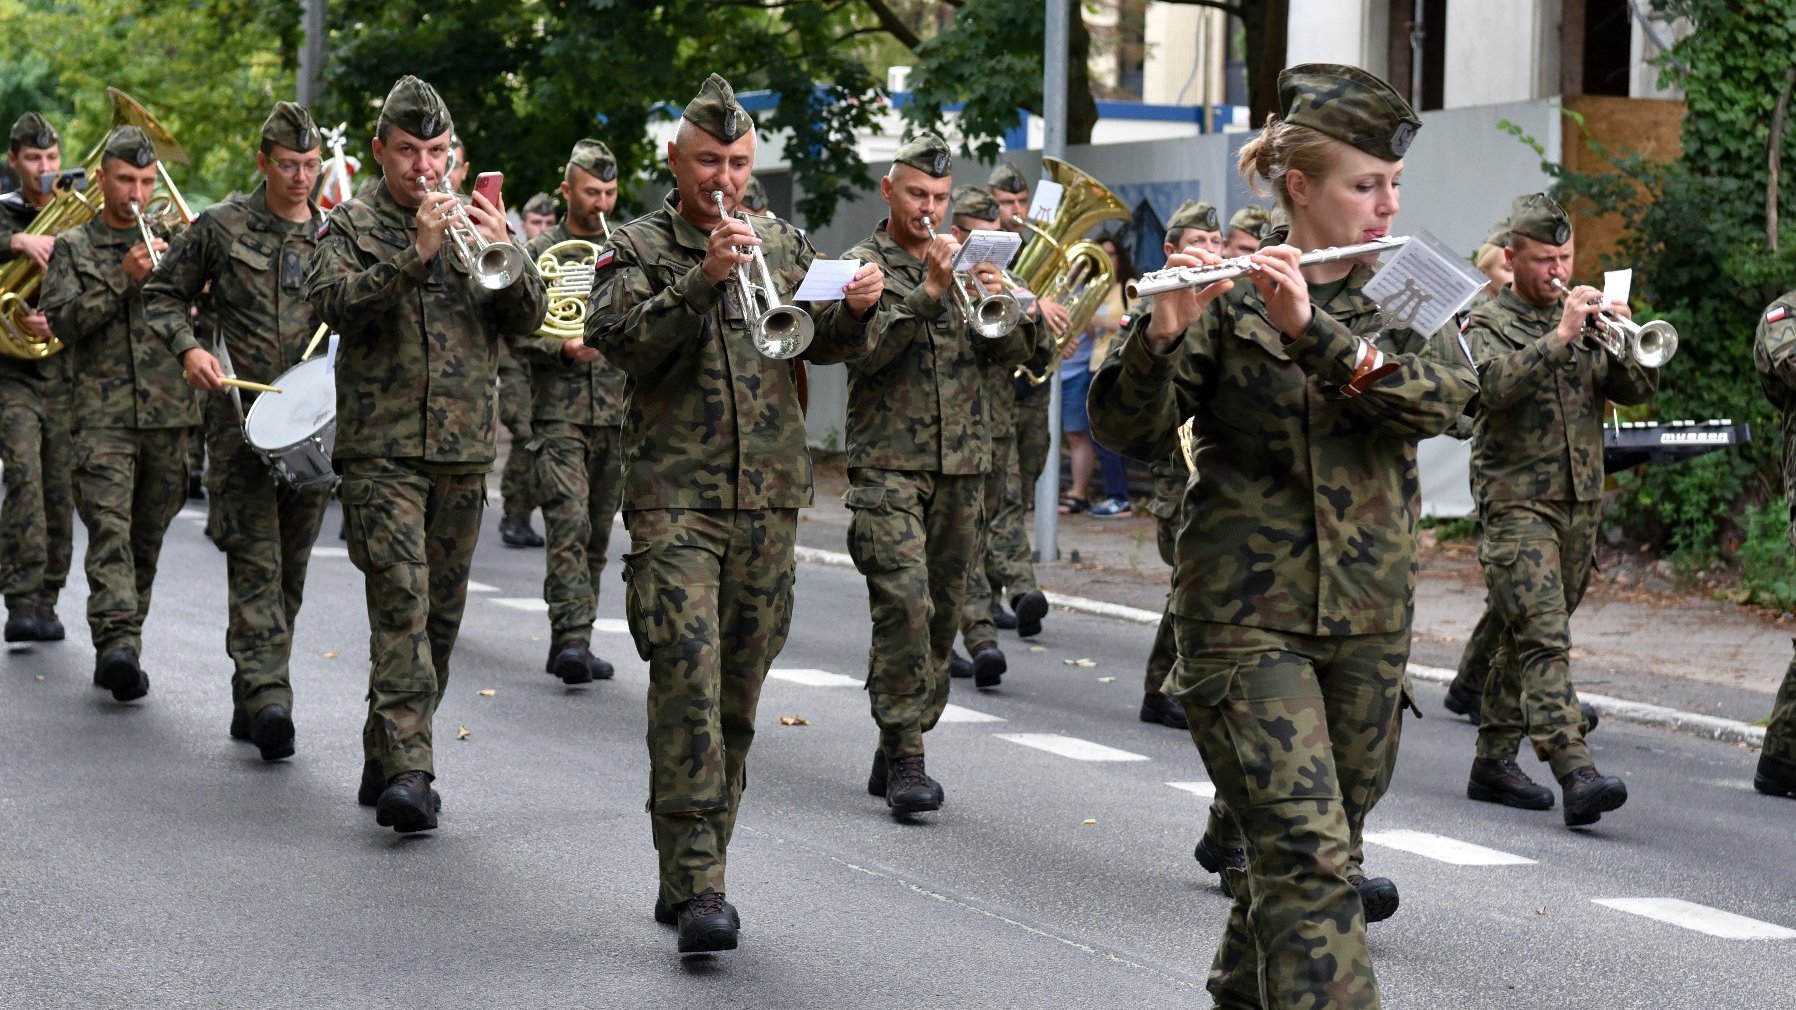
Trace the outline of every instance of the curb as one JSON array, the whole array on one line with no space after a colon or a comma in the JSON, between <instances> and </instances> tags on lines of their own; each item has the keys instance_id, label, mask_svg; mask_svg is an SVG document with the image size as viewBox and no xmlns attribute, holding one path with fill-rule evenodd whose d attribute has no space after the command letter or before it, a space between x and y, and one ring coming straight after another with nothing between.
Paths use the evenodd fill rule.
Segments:
<instances>
[{"instance_id":1,"label":"curb","mask_svg":"<svg viewBox=\"0 0 1796 1010\"><path fill-rule=\"evenodd\" d=\"M1591 703L1605 717L1638 724L1661 727L1725 742L1746 744L1762 748L1766 729L1739 721L1597 694L1579 692L1578 699ZM1051 605L1073 611L1149 626L1159 625L1160 613L1108 602L1050 592L1045 594ZM798 561L828 566L853 568L853 561L847 554L801 546L795 548ZM1447 685L1457 673L1450 669L1412 664L1408 668L1412 679Z\"/></svg>"}]
</instances>

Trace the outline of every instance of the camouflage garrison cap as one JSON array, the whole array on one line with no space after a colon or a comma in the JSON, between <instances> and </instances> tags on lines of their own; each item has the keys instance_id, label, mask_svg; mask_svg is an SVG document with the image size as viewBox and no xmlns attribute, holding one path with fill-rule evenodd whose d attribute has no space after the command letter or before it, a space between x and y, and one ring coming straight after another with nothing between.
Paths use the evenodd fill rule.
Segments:
<instances>
[{"instance_id":1,"label":"camouflage garrison cap","mask_svg":"<svg viewBox=\"0 0 1796 1010\"><path fill-rule=\"evenodd\" d=\"M577 167L603 182L610 182L617 178L617 164L614 155L604 143L595 139L587 138L577 142L570 153L568 163L569 167Z\"/></svg>"},{"instance_id":2,"label":"camouflage garrison cap","mask_svg":"<svg viewBox=\"0 0 1796 1010\"><path fill-rule=\"evenodd\" d=\"M924 132L901 146L895 155L894 162L915 168L935 178L943 178L949 176L952 170L952 157L948 144L934 133Z\"/></svg>"},{"instance_id":3,"label":"camouflage garrison cap","mask_svg":"<svg viewBox=\"0 0 1796 1010\"><path fill-rule=\"evenodd\" d=\"M139 168L147 168L156 162L157 154L150 140L140 128L128 125L117 128L109 137L104 149L104 157L116 158Z\"/></svg>"},{"instance_id":4,"label":"camouflage garrison cap","mask_svg":"<svg viewBox=\"0 0 1796 1010\"><path fill-rule=\"evenodd\" d=\"M683 118L717 139L727 143L733 143L753 130L753 120L745 109L739 104L729 83L719 75L713 73L704 82L699 92L685 107L682 114Z\"/></svg>"},{"instance_id":5,"label":"camouflage garrison cap","mask_svg":"<svg viewBox=\"0 0 1796 1010\"><path fill-rule=\"evenodd\" d=\"M405 75L393 85L382 106L381 119L420 139L432 139L452 129L452 121L449 111L434 87L412 75Z\"/></svg>"},{"instance_id":6,"label":"camouflage garrison cap","mask_svg":"<svg viewBox=\"0 0 1796 1010\"><path fill-rule=\"evenodd\" d=\"M282 101L277 103L261 129L261 139L264 144L277 145L296 152L307 152L321 145L321 135L309 112L302 106L294 102Z\"/></svg>"},{"instance_id":7,"label":"camouflage garrison cap","mask_svg":"<svg viewBox=\"0 0 1796 1010\"><path fill-rule=\"evenodd\" d=\"M1000 216L1000 210L996 201L984 187L969 184L956 187L951 194L951 215L957 217L964 216L987 222L996 222Z\"/></svg>"},{"instance_id":8,"label":"camouflage garrison cap","mask_svg":"<svg viewBox=\"0 0 1796 1010\"><path fill-rule=\"evenodd\" d=\"M1290 217L1283 207L1275 206L1270 213L1267 223L1261 233L1262 247L1283 244L1287 242L1290 226Z\"/></svg>"},{"instance_id":9,"label":"camouflage garrison cap","mask_svg":"<svg viewBox=\"0 0 1796 1010\"><path fill-rule=\"evenodd\" d=\"M1402 159L1422 124L1407 101L1381 79L1361 69L1340 64L1305 64L1283 70L1279 77L1279 101L1284 122L1310 127L1384 160L1393 161Z\"/></svg>"},{"instance_id":10,"label":"camouflage garrison cap","mask_svg":"<svg viewBox=\"0 0 1796 1010\"><path fill-rule=\"evenodd\" d=\"M1215 207L1208 202L1188 199L1177 208L1165 228L1169 235L1185 229L1193 229L1216 232L1221 230L1219 216Z\"/></svg>"},{"instance_id":11,"label":"camouflage garrison cap","mask_svg":"<svg viewBox=\"0 0 1796 1010\"><path fill-rule=\"evenodd\" d=\"M751 174L744 191L740 197L739 203L748 210L755 213L761 213L767 211L769 202L764 188L757 178Z\"/></svg>"},{"instance_id":12,"label":"camouflage garrison cap","mask_svg":"<svg viewBox=\"0 0 1796 1010\"><path fill-rule=\"evenodd\" d=\"M1512 205L1510 220L1511 235L1518 234L1551 245L1564 245L1572 239L1572 228L1568 217L1562 207L1545 193L1535 193L1518 197Z\"/></svg>"},{"instance_id":13,"label":"camouflage garrison cap","mask_svg":"<svg viewBox=\"0 0 1796 1010\"><path fill-rule=\"evenodd\" d=\"M523 213L529 215L548 215L553 216L556 212L556 203L548 193L538 192L523 205Z\"/></svg>"},{"instance_id":14,"label":"camouflage garrison cap","mask_svg":"<svg viewBox=\"0 0 1796 1010\"><path fill-rule=\"evenodd\" d=\"M1508 247L1510 240L1511 232L1510 217L1506 215L1503 219L1495 223L1489 231L1485 240L1485 244L1501 247Z\"/></svg>"},{"instance_id":15,"label":"camouflage garrison cap","mask_svg":"<svg viewBox=\"0 0 1796 1010\"><path fill-rule=\"evenodd\" d=\"M1001 190L1007 193L1019 193L1027 191L1030 185L1023 173L1013 163L1005 162L995 167L988 178L987 185L990 189Z\"/></svg>"},{"instance_id":16,"label":"camouflage garrison cap","mask_svg":"<svg viewBox=\"0 0 1796 1010\"><path fill-rule=\"evenodd\" d=\"M9 142L10 146L14 149L28 147L44 150L59 144L58 134L39 112L31 111L21 116L12 127Z\"/></svg>"},{"instance_id":17,"label":"camouflage garrison cap","mask_svg":"<svg viewBox=\"0 0 1796 1010\"><path fill-rule=\"evenodd\" d=\"M1266 208L1255 204L1250 204L1243 207L1232 216L1228 222L1230 229L1237 229L1260 238L1270 220L1270 216Z\"/></svg>"}]
</instances>

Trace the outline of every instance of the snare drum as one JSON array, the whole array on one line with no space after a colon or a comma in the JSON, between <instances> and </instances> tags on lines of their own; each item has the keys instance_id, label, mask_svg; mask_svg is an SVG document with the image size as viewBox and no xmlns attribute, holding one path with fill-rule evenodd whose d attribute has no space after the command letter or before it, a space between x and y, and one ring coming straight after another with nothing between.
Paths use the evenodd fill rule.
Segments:
<instances>
[{"instance_id":1,"label":"snare drum","mask_svg":"<svg viewBox=\"0 0 1796 1010\"><path fill-rule=\"evenodd\" d=\"M316 356L286 370L271 383L283 392L260 394L250 408L244 422L244 439L273 471L277 479L296 489L332 486L338 479L332 468L330 456L334 443L336 402L333 376L325 356Z\"/></svg>"}]
</instances>

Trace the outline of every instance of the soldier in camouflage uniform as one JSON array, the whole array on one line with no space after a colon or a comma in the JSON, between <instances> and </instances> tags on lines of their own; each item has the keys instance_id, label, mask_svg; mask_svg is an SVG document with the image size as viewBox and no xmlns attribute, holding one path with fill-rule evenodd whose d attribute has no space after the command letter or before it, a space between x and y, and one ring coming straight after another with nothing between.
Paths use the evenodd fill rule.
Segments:
<instances>
[{"instance_id":1,"label":"soldier in camouflage uniform","mask_svg":"<svg viewBox=\"0 0 1796 1010\"><path fill-rule=\"evenodd\" d=\"M999 685L1008 663L998 644L991 585L1034 585L1032 566L1025 563L1026 573L1009 571L1016 549L991 543L994 517L1003 509L1015 471L1014 379L1016 368L994 359L982 365L983 379L981 394L990 411L991 466L983 477L981 543L976 547L975 561L969 572L960 630L970 658L951 652L950 671L953 677L971 677L981 690ZM1000 210L988 191L976 185L958 186L951 194L951 236L963 243L971 230L996 228ZM1054 348L1045 338L1046 328L1038 324L1039 308L1032 306L1024 312L1025 337L1033 347L1029 364L1038 370L1047 367Z\"/></svg>"},{"instance_id":2,"label":"soldier in camouflage uniform","mask_svg":"<svg viewBox=\"0 0 1796 1010\"><path fill-rule=\"evenodd\" d=\"M1263 234L1270 228L1271 214L1266 208L1253 204L1248 204L1236 212L1229 220L1223 251L1224 258L1251 254L1261 247Z\"/></svg>"},{"instance_id":3,"label":"soldier in camouflage uniform","mask_svg":"<svg viewBox=\"0 0 1796 1010\"><path fill-rule=\"evenodd\" d=\"M1179 424L1194 417L1194 480L1186 489L1174 595L1179 656L1165 689L1184 703L1199 753L1247 847L1247 869L1234 877L1235 900L1208 986L1219 1007L1378 1007L1353 854L1354 832L1390 780L1398 737L1416 564L1417 442L1448 427L1476 393L1476 375L1450 327L1431 335L1384 327L1362 289L1374 270L1351 260L1299 269L1297 249L1344 245L1387 232L1398 207L1396 180L1420 120L1387 84L1357 68L1313 64L1288 69L1280 75L1280 112L1241 153L1243 175L1271 180L1279 203L1292 213L1291 243L1254 254L1260 270L1239 281L1159 295L1099 371L1089 396L1095 434L1140 459L1171 453ZM1196 265L1216 257L1179 254L1169 265Z\"/></svg>"},{"instance_id":4,"label":"soldier in camouflage uniform","mask_svg":"<svg viewBox=\"0 0 1796 1010\"><path fill-rule=\"evenodd\" d=\"M232 197L204 210L143 287L148 325L179 359L190 384L203 392L225 393L221 360L199 341L189 307L202 305L197 330L215 337L234 376L270 385L302 357L317 326L313 311L303 296L304 272L324 216L308 196L320 170L320 132L303 106L281 101L263 125L256 165L264 180L251 194ZM226 552L229 609L226 648L233 661L231 736L256 743L263 760L278 760L294 753L293 696L289 670L294 624L302 601L307 563L329 499L328 487L294 488L282 483L243 437L242 420L251 392L235 397L213 396L204 403L204 428L209 458L210 522L215 542Z\"/></svg>"},{"instance_id":5,"label":"soldier in camouflage uniform","mask_svg":"<svg viewBox=\"0 0 1796 1010\"><path fill-rule=\"evenodd\" d=\"M1790 519L1789 536L1796 542L1796 348L1796 291L1787 292L1767 307L1755 332L1754 361L1764 393L1783 416L1783 472ZM1754 787L1766 795L1796 797L1796 658L1792 660L1777 695L1754 778Z\"/></svg>"},{"instance_id":6,"label":"soldier in camouflage uniform","mask_svg":"<svg viewBox=\"0 0 1796 1010\"><path fill-rule=\"evenodd\" d=\"M100 216L59 236L43 286L42 308L54 333L63 343L71 377L74 502L89 535L85 563L89 586L88 619L97 657L94 681L122 702L146 695L150 681L139 662L142 626L148 611L163 535L185 501L187 477L186 432L199 421L197 395L181 380L179 364L147 327L141 285L153 266L130 205L147 205L156 182L156 151L141 129L129 126L116 129L106 142L96 183L105 200ZM167 247L155 239L156 253Z\"/></svg>"},{"instance_id":7,"label":"soldier in camouflage uniform","mask_svg":"<svg viewBox=\"0 0 1796 1010\"><path fill-rule=\"evenodd\" d=\"M531 197L524 205L521 218L522 224L522 232L526 242L532 241L543 232L553 228L557 223L556 205L552 197L547 193L539 192Z\"/></svg>"},{"instance_id":8,"label":"soldier in camouflage uniform","mask_svg":"<svg viewBox=\"0 0 1796 1010\"><path fill-rule=\"evenodd\" d=\"M586 340L629 377L624 430L624 513L632 548L623 558L627 616L638 652L649 665L648 734L651 775L648 805L660 868L656 920L677 926L680 952L733 949L740 919L724 898L727 851L739 808L761 686L790 629L798 510L813 501L812 474L792 361L764 357L753 342L734 273L758 244L783 298L796 288L816 254L791 225L773 218L721 216L713 194L721 193L725 208L736 206L754 159L754 123L723 79L713 74L686 108L667 157L677 186L658 209L614 231L612 248L600 256ZM882 283L878 269L863 265L837 301L810 305L816 336L802 356L819 364L839 362L865 352Z\"/></svg>"},{"instance_id":9,"label":"soldier in camouflage uniform","mask_svg":"<svg viewBox=\"0 0 1796 1010\"><path fill-rule=\"evenodd\" d=\"M1482 395L1474 420L1472 472L1483 529L1479 553L1492 606L1502 620L1503 634L1492 665L1467 792L1471 798L1542 811L1554 805L1551 791L1531 781L1513 760L1525 732L1562 787L1567 826L1589 825L1627 801L1623 780L1597 772L1585 740L1584 720L1569 672L1569 623L1592 572L1604 476L1601 432L1606 403L1644 404L1658 387L1658 372L1594 346L1580 335L1600 309L1601 291L1578 286L1565 297L1551 283L1568 277L1573 255L1571 224L1561 208L1544 193L1517 198L1512 211L1508 254L1516 279L1496 299L1473 310L1464 331L1482 377ZM1609 311L1627 315L1625 304Z\"/></svg>"},{"instance_id":10,"label":"soldier in camouflage uniform","mask_svg":"<svg viewBox=\"0 0 1796 1010\"><path fill-rule=\"evenodd\" d=\"M949 304L957 240L932 233L947 209L952 159L945 141L927 133L901 147L880 188L891 214L847 256L880 265L887 279L870 355L850 363L847 416L849 553L867 581L873 626L867 687L880 738L867 788L899 817L939 808L944 791L925 771L923 735L938 721L949 696L949 654L961 621L969 571L977 562L984 476L991 468L991 407L986 403L984 371L988 366L1014 366L1027 358L1033 339L1022 325L995 339L978 336ZM999 271L985 263L971 269L993 291L1000 287Z\"/></svg>"},{"instance_id":11,"label":"soldier in camouflage uniform","mask_svg":"<svg viewBox=\"0 0 1796 1010\"><path fill-rule=\"evenodd\" d=\"M751 175L742 195L741 202L742 210L746 213L759 216L772 216L768 197L764 188L757 178Z\"/></svg>"},{"instance_id":12,"label":"soldier in camouflage uniform","mask_svg":"<svg viewBox=\"0 0 1796 1010\"><path fill-rule=\"evenodd\" d=\"M486 482L495 454L497 348L503 334L534 331L546 314L543 281L532 266L499 291L480 286L445 235L459 197L438 190L450 152L451 116L433 87L408 75L395 83L382 108L371 153L383 170L381 187L331 209L305 280L305 296L321 319L341 335L334 366L337 403L334 456L351 560L363 573L371 636L369 715L363 733L364 765L358 801L377 808L377 822L403 833L437 826L431 723L447 682L451 654L465 607L469 569L486 501ZM464 211L488 242L509 242L503 211L477 193Z\"/></svg>"},{"instance_id":13,"label":"soldier in camouflage uniform","mask_svg":"<svg viewBox=\"0 0 1796 1010\"><path fill-rule=\"evenodd\" d=\"M533 401L534 454L548 543L544 593L551 629L547 671L571 685L613 677L612 664L591 654L590 641L612 525L622 497L622 434L625 376L579 337L530 334L512 338L520 358L529 364ZM569 210L564 221L539 234L528 246L533 262L558 243L576 240L596 246L608 245L602 216L614 208L617 191L617 161L604 143L588 139L577 142L570 154L561 188ZM550 285L550 319L560 318L563 307L585 310L587 291L560 291ZM597 252L576 246L577 254L557 254L564 261Z\"/></svg>"},{"instance_id":14,"label":"soldier in camouflage uniform","mask_svg":"<svg viewBox=\"0 0 1796 1010\"><path fill-rule=\"evenodd\" d=\"M509 444L506 463L501 472L500 488L502 513L499 529L501 540L507 547L544 547L545 541L532 526L530 516L537 506L538 489L535 454L530 447L534 439L532 419L533 397L528 363L518 360L507 342L501 342L498 354L500 422L508 432Z\"/></svg>"},{"instance_id":15,"label":"soldier in camouflage uniform","mask_svg":"<svg viewBox=\"0 0 1796 1010\"><path fill-rule=\"evenodd\" d=\"M67 354L33 359L0 355L0 465L4 472L5 500L0 512L0 587L8 613L3 635L7 642L58 641L66 634L54 606L67 577L72 554L72 519ZM21 188L0 197L0 265L24 255L44 269L57 242L54 235L28 235L25 231L54 196L40 188L40 175L61 169L58 134L39 113L29 111L15 122L9 136L8 159ZM18 321L38 340L51 337L49 325L41 310L27 311Z\"/></svg>"}]
</instances>

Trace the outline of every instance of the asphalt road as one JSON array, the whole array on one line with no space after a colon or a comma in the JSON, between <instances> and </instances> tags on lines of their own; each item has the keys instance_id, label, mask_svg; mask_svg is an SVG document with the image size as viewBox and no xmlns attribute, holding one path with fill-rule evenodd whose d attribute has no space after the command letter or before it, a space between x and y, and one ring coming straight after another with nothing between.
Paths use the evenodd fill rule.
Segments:
<instances>
[{"instance_id":1,"label":"asphalt road","mask_svg":"<svg viewBox=\"0 0 1796 1010\"><path fill-rule=\"evenodd\" d=\"M1202 985L1226 904L1189 855L1205 809L1203 771L1188 737L1134 718L1151 628L1057 611L1035 650L1007 635L1012 672L995 692L956 689L954 717L930 736L930 770L947 788L947 806L913 824L896 824L863 788L875 735L862 690L868 624L863 583L850 569L801 565L794 633L766 689L728 891L745 920L741 949L721 956L679 959L672 931L651 921L655 866L645 813L644 669L624 632L615 566L607 571L595 650L618 665L616 680L573 690L545 674L546 617L540 612L541 552L502 548L491 513L437 734L441 830L397 837L355 804L368 634L360 581L335 539L334 511L311 570L294 663L299 754L273 766L230 738L223 565L190 509L171 529L145 641L151 695L128 706L93 688L79 579L64 601L67 643L10 650L0 668L0 1007L1073 1007L1208 1006ZM1462 719L1409 721L1393 790L1372 817L1368 867L1400 884L1402 910L1370 931L1386 1007L1766 1008L1787 1006L1796 976L1796 804L1752 793L1749 751L1652 729L1605 723L1593 740L1600 767L1628 779L1632 800L1591 831L1568 832L1557 814L1512 811L1463 798L1474 732ZM1669 923L1597 901L1671 898L1742 917L1721 925L1779 936L1729 939L1688 927L1701 913L1676 908ZM1047 733L1113 749L1087 761L1006 738ZM1414 832L1483 847L1470 866L1445 843ZM1421 687L1424 710L1439 713L1439 689Z\"/></svg>"}]
</instances>

